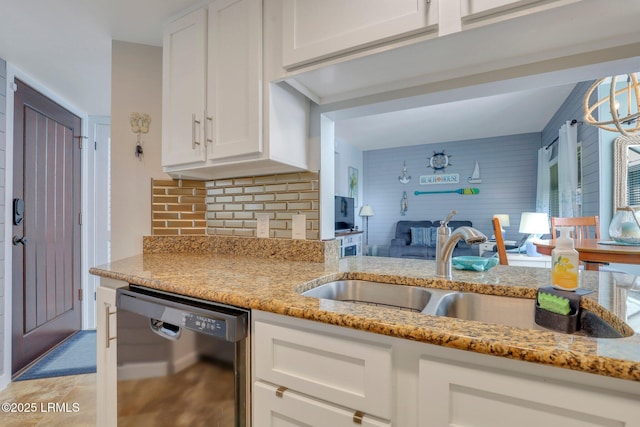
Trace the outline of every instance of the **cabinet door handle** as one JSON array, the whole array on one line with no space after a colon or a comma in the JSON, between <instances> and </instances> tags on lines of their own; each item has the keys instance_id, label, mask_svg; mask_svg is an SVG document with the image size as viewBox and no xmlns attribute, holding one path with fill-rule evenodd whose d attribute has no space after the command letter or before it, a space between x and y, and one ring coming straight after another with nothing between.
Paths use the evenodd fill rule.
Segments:
<instances>
[{"instance_id":1,"label":"cabinet door handle","mask_svg":"<svg viewBox=\"0 0 640 427\"><path fill-rule=\"evenodd\" d=\"M116 338L110 338L110 306L107 304L104 305L105 309L105 346L107 349L110 348L110 342Z\"/></svg>"},{"instance_id":2,"label":"cabinet door handle","mask_svg":"<svg viewBox=\"0 0 640 427\"><path fill-rule=\"evenodd\" d=\"M196 120L196 115L194 114L196 113L192 114L192 149L196 149L196 145L200 145L200 143L196 138L196 125L198 125L198 129L201 122L198 120Z\"/></svg>"},{"instance_id":3,"label":"cabinet door handle","mask_svg":"<svg viewBox=\"0 0 640 427\"><path fill-rule=\"evenodd\" d=\"M110 324L109 311L109 306L105 304L105 335L106 339L105 343L105 347L108 348L110 347L110 329L109 322Z\"/></svg>"},{"instance_id":4,"label":"cabinet door handle","mask_svg":"<svg viewBox=\"0 0 640 427\"><path fill-rule=\"evenodd\" d=\"M205 126L205 142L208 143L212 143L213 141L212 136L213 138L213 118L205 114L206 121ZM211 130L212 131L208 132L209 127L209 123L211 126Z\"/></svg>"}]
</instances>

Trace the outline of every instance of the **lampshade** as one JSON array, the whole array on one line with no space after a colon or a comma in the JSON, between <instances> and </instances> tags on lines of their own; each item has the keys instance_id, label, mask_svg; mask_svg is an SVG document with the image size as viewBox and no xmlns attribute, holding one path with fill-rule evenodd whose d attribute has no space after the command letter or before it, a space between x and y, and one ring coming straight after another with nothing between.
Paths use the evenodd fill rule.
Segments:
<instances>
[{"instance_id":1,"label":"lampshade","mask_svg":"<svg viewBox=\"0 0 640 427\"><path fill-rule=\"evenodd\" d=\"M359 212L359 215L362 217L367 217L374 216L374 212L373 208L369 205L368 204L362 206Z\"/></svg>"},{"instance_id":2,"label":"lampshade","mask_svg":"<svg viewBox=\"0 0 640 427\"><path fill-rule=\"evenodd\" d=\"M523 212L521 218L519 232L529 234L546 234L550 232L548 216L546 213L528 212Z\"/></svg>"},{"instance_id":3,"label":"lampshade","mask_svg":"<svg viewBox=\"0 0 640 427\"><path fill-rule=\"evenodd\" d=\"M509 227L510 225L510 219L508 214L495 214L494 213L493 218L498 218L500 223L501 227Z\"/></svg>"}]
</instances>

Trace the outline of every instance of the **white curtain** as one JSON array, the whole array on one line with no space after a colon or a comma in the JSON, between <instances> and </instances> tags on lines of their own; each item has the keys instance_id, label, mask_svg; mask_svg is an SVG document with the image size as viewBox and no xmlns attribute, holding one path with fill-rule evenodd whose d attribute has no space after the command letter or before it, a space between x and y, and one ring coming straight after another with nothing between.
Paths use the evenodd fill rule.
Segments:
<instances>
[{"instance_id":1,"label":"white curtain","mask_svg":"<svg viewBox=\"0 0 640 427\"><path fill-rule=\"evenodd\" d=\"M552 148L541 147L538 151L537 183L536 208L536 212L541 212L549 214L550 186L550 170L549 165L552 152Z\"/></svg>"},{"instance_id":2,"label":"white curtain","mask_svg":"<svg viewBox=\"0 0 640 427\"><path fill-rule=\"evenodd\" d=\"M558 181L559 203L559 217L572 217L581 215L578 211L576 198L578 186L577 143L577 126L572 126L568 120L560 129L559 133L558 148Z\"/></svg>"}]
</instances>

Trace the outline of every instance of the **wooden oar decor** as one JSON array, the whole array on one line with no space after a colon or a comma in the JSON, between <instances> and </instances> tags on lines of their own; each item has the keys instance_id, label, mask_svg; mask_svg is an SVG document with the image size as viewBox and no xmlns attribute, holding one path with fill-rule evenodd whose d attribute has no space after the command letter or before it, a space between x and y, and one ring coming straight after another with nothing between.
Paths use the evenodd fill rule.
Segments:
<instances>
[{"instance_id":1,"label":"wooden oar decor","mask_svg":"<svg viewBox=\"0 0 640 427\"><path fill-rule=\"evenodd\" d=\"M480 190L477 188L460 188L456 190L431 191L415 191L414 193L415 195L430 194L454 193L456 193L464 195L470 195L479 194Z\"/></svg>"}]
</instances>

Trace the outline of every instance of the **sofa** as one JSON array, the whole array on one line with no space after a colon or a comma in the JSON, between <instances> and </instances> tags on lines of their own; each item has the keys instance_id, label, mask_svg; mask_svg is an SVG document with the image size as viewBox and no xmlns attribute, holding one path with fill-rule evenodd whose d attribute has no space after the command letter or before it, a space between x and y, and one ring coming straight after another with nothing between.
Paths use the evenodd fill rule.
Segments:
<instances>
[{"instance_id":1,"label":"sofa","mask_svg":"<svg viewBox=\"0 0 640 427\"><path fill-rule=\"evenodd\" d=\"M397 221L396 226L395 237L391 242L389 253L389 257L403 258L426 259L435 259L436 251L437 229L440 225L441 221L427 221ZM459 240L454 249L453 256L474 255L478 255L479 251L477 245L468 245L463 240ZM472 226L472 221L452 221L449 222L449 227L453 230L462 226Z\"/></svg>"}]
</instances>

